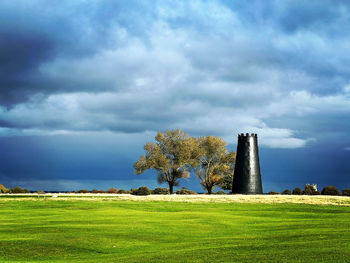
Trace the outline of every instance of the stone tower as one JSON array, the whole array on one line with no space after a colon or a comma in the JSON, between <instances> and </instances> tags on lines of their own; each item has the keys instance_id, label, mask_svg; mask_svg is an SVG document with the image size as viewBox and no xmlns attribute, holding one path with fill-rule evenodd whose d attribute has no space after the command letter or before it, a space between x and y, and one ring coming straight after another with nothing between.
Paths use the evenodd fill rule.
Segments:
<instances>
[{"instance_id":1,"label":"stone tower","mask_svg":"<svg viewBox=\"0 0 350 263\"><path fill-rule=\"evenodd\" d=\"M236 162L234 171L234 175L232 191L233 194L263 194L262 186L260 169L258 147L257 134L252 134L250 136L247 132L245 135L243 133L238 135L238 140L236 156Z\"/></svg>"}]
</instances>

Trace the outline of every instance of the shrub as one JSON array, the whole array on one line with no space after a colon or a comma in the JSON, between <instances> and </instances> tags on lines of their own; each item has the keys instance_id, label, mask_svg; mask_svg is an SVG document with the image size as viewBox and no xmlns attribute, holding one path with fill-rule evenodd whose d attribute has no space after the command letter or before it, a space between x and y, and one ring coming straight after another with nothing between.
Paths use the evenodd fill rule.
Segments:
<instances>
[{"instance_id":1,"label":"shrub","mask_svg":"<svg viewBox=\"0 0 350 263\"><path fill-rule=\"evenodd\" d=\"M109 188L107 192L110 193L117 194L118 192L118 190L116 188L112 187L110 188Z\"/></svg>"},{"instance_id":2,"label":"shrub","mask_svg":"<svg viewBox=\"0 0 350 263\"><path fill-rule=\"evenodd\" d=\"M169 194L169 189L167 188L156 188L151 192L154 194L160 194L165 195Z\"/></svg>"},{"instance_id":3,"label":"shrub","mask_svg":"<svg viewBox=\"0 0 350 263\"><path fill-rule=\"evenodd\" d=\"M275 191L271 191L267 193L270 195L279 195L280 193Z\"/></svg>"},{"instance_id":4,"label":"shrub","mask_svg":"<svg viewBox=\"0 0 350 263\"><path fill-rule=\"evenodd\" d=\"M127 190L122 189L121 188L118 192L118 194L129 194L132 192Z\"/></svg>"},{"instance_id":5,"label":"shrub","mask_svg":"<svg viewBox=\"0 0 350 263\"><path fill-rule=\"evenodd\" d=\"M350 196L350 189L343 189L342 191L342 195L345 196Z\"/></svg>"},{"instance_id":6,"label":"shrub","mask_svg":"<svg viewBox=\"0 0 350 263\"><path fill-rule=\"evenodd\" d=\"M221 191L218 191L214 194L219 195L226 195L227 193L223 191L219 190Z\"/></svg>"},{"instance_id":7,"label":"shrub","mask_svg":"<svg viewBox=\"0 0 350 263\"><path fill-rule=\"evenodd\" d=\"M303 195L320 195L321 193L315 189L316 188L312 185L307 184L307 186L306 184L303 192Z\"/></svg>"},{"instance_id":8,"label":"shrub","mask_svg":"<svg viewBox=\"0 0 350 263\"><path fill-rule=\"evenodd\" d=\"M340 195L340 193L336 186L326 186L322 189L321 194L324 195Z\"/></svg>"},{"instance_id":9,"label":"shrub","mask_svg":"<svg viewBox=\"0 0 350 263\"><path fill-rule=\"evenodd\" d=\"M143 186L137 189L133 189L131 193L133 195L137 195L144 196L149 195L153 192L148 188L149 187Z\"/></svg>"},{"instance_id":10,"label":"shrub","mask_svg":"<svg viewBox=\"0 0 350 263\"><path fill-rule=\"evenodd\" d=\"M82 189L78 191L76 192L78 193L90 193L90 191L86 189Z\"/></svg>"},{"instance_id":11,"label":"shrub","mask_svg":"<svg viewBox=\"0 0 350 263\"><path fill-rule=\"evenodd\" d=\"M218 186L224 190L232 190L233 176L234 176L233 173L228 173L230 174L226 174L223 179L220 185Z\"/></svg>"},{"instance_id":12,"label":"shrub","mask_svg":"<svg viewBox=\"0 0 350 263\"><path fill-rule=\"evenodd\" d=\"M188 189L184 187L183 186L181 190L178 190L177 189L176 194L184 195L188 195L197 194L196 192Z\"/></svg>"},{"instance_id":13,"label":"shrub","mask_svg":"<svg viewBox=\"0 0 350 263\"><path fill-rule=\"evenodd\" d=\"M4 185L0 184L0 193L7 193L8 191L8 190Z\"/></svg>"},{"instance_id":14,"label":"shrub","mask_svg":"<svg viewBox=\"0 0 350 263\"><path fill-rule=\"evenodd\" d=\"M106 191L102 190L93 189L91 192L96 194L99 193L106 193Z\"/></svg>"},{"instance_id":15,"label":"shrub","mask_svg":"<svg viewBox=\"0 0 350 263\"><path fill-rule=\"evenodd\" d=\"M292 194L295 195L302 195L303 191L299 188L297 187L293 189Z\"/></svg>"},{"instance_id":16,"label":"shrub","mask_svg":"<svg viewBox=\"0 0 350 263\"><path fill-rule=\"evenodd\" d=\"M290 190L289 189L285 189L282 193L284 195L291 195L292 194Z\"/></svg>"},{"instance_id":17,"label":"shrub","mask_svg":"<svg viewBox=\"0 0 350 263\"><path fill-rule=\"evenodd\" d=\"M18 186L15 187L8 190L9 193L28 193L31 192L27 189L22 188Z\"/></svg>"}]
</instances>

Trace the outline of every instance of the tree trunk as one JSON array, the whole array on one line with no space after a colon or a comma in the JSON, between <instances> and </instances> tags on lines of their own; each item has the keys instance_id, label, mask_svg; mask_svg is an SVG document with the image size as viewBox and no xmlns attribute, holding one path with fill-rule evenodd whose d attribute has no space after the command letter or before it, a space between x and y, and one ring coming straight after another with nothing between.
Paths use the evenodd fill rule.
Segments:
<instances>
[{"instance_id":1,"label":"tree trunk","mask_svg":"<svg viewBox=\"0 0 350 263\"><path fill-rule=\"evenodd\" d=\"M212 194L212 190L214 186L213 184L209 183L208 184L207 182L206 187L207 192L209 195Z\"/></svg>"},{"instance_id":2,"label":"tree trunk","mask_svg":"<svg viewBox=\"0 0 350 263\"><path fill-rule=\"evenodd\" d=\"M173 194L173 183L172 182L168 182L169 186L169 193L172 194Z\"/></svg>"}]
</instances>

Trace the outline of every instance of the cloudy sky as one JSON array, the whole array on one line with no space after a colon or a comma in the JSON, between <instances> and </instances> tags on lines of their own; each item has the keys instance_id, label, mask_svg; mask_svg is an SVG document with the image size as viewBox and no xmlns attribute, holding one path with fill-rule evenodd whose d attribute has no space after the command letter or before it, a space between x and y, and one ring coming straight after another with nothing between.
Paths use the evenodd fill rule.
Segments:
<instances>
[{"instance_id":1,"label":"cloudy sky","mask_svg":"<svg viewBox=\"0 0 350 263\"><path fill-rule=\"evenodd\" d=\"M0 5L0 182L9 187L19 185L32 189L69 190L116 187L129 188L143 185L157 187L155 173L149 172L140 176L134 175L132 165L143 152L143 145L154 138L156 131L179 128L193 136L214 135L224 138L229 144L229 150L235 149L238 132L253 132L258 134L264 191L301 187L308 183L315 183L322 187L326 185L335 185L342 189L350 187L350 7L349 1L270 1L266 0L254 1L129 1L78 1L39 1L1 0ZM195 177L181 183L197 191L201 189Z\"/></svg>"}]
</instances>

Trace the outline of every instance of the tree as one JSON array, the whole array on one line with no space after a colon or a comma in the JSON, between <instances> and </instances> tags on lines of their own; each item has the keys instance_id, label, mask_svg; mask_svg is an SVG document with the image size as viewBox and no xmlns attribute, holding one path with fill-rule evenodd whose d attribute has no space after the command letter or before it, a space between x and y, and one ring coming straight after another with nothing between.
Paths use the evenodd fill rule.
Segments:
<instances>
[{"instance_id":1,"label":"tree","mask_svg":"<svg viewBox=\"0 0 350 263\"><path fill-rule=\"evenodd\" d=\"M168 183L170 195L171 193L172 195L174 186L178 186L179 184L178 180L181 178L189 178L191 168L193 166L198 154L199 149L197 140L180 130L168 130L164 133L160 132L155 136L156 143L147 143L144 147L146 154L139 157L138 161L134 165L134 170L135 174L141 174L150 169L156 170L158 173L158 183Z\"/></svg>"},{"instance_id":2,"label":"tree","mask_svg":"<svg viewBox=\"0 0 350 263\"><path fill-rule=\"evenodd\" d=\"M342 195L345 196L350 196L350 189L343 189L342 191Z\"/></svg>"},{"instance_id":3,"label":"tree","mask_svg":"<svg viewBox=\"0 0 350 263\"><path fill-rule=\"evenodd\" d=\"M2 184L0 184L0 193L7 193L8 191L8 189Z\"/></svg>"},{"instance_id":4,"label":"tree","mask_svg":"<svg viewBox=\"0 0 350 263\"><path fill-rule=\"evenodd\" d=\"M340 193L337 187L335 186L327 186L323 188L321 192L322 195L340 195Z\"/></svg>"},{"instance_id":5,"label":"tree","mask_svg":"<svg viewBox=\"0 0 350 263\"><path fill-rule=\"evenodd\" d=\"M285 189L282 193L284 195L291 195L292 193L289 189Z\"/></svg>"},{"instance_id":6,"label":"tree","mask_svg":"<svg viewBox=\"0 0 350 263\"><path fill-rule=\"evenodd\" d=\"M314 185L306 184L304 188L303 195L320 195L320 192L318 192L316 186Z\"/></svg>"},{"instance_id":7,"label":"tree","mask_svg":"<svg viewBox=\"0 0 350 263\"><path fill-rule=\"evenodd\" d=\"M148 187L144 186L141 187L137 189L135 189L130 193L133 195L138 195L142 196L146 195L150 195L152 192Z\"/></svg>"},{"instance_id":8,"label":"tree","mask_svg":"<svg viewBox=\"0 0 350 263\"><path fill-rule=\"evenodd\" d=\"M292 194L295 195L302 195L303 193L302 189L301 189L297 187L293 189Z\"/></svg>"},{"instance_id":9,"label":"tree","mask_svg":"<svg viewBox=\"0 0 350 263\"><path fill-rule=\"evenodd\" d=\"M234 167L235 157L236 156L235 152L229 152L226 148L226 142L222 139L218 137L210 136L202 137L198 139L199 143L200 151L197 162L197 166L195 169L195 173L199 178L201 182L202 187L206 190L208 194L212 193L214 187L223 184L225 176L232 176Z\"/></svg>"},{"instance_id":10,"label":"tree","mask_svg":"<svg viewBox=\"0 0 350 263\"><path fill-rule=\"evenodd\" d=\"M31 192L27 189L24 189L18 186L17 186L15 187L14 187L8 190L9 193L28 193Z\"/></svg>"},{"instance_id":11,"label":"tree","mask_svg":"<svg viewBox=\"0 0 350 263\"><path fill-rule=\"evenodd\" d=\"M227 190L232 191L232 189L234 173L233 169L232 168L231 173L226 174L224 177L222 183L218 186L224 190Z\"/></svg>"}]
</instances>

